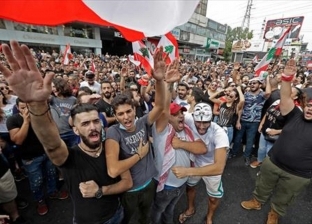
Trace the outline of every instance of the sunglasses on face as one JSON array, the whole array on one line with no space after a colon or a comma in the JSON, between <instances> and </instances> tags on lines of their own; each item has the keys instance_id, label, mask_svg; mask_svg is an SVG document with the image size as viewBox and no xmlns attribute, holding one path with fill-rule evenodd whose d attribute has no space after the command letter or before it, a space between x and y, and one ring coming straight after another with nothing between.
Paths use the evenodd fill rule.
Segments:
<instances>
[{"instance_id":1,"label":"sunglasses on face","mask_svg":"<svg viewBox=\"0 0 312 224\"><path fill-rule=\"evenodd\" d=\"M131 91L138 91L138 89L136 88L130 88Z\"/></svg>"},{"instance_id":2,"label":"sunglasses on face","mask_svg":"<svg viewBox=\"0 0 312 224\"><path fill-rule=\"evenodd\" d=\"M258 84L258 82L250 82L249 85L254 85Z\"/></svg>"},{"instance_id":3,"label":"sunglasses on face","mask_svg":"<svg viewBox=\"0 0 312 224\"><path fill-rule=\"evenodd\" d=\"M9 87L0 87L0 90L6 90L4 89L9 90Z\"/></svg>"}]
</instances>

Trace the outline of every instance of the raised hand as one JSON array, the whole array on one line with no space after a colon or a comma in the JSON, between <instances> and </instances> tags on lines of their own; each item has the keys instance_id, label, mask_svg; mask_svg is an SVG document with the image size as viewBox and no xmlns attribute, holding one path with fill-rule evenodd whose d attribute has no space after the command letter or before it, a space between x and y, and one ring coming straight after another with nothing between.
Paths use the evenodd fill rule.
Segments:
<instances>
[{"instance_id":1,"label":"raised hand","mask_svg":"<svg viewBox=\"0 0 312 224\"><path fill-rule=\"evenodd\" d=\"M285 68L284 69L283 75L288 76L294 76L296 74L297 70L296 61L294 59L290 59L286 64Z\"/></svg>"},{"instance_id":2,"label":"raised hand","mask_svg":"<svg viewBox=\"0 0 312 224\"><path fill-rule=\"evenodd\" d=\"M181 73L179 71L179 62L176 58L167 68L167 70L165 76L165 81L168 83L173 83L180 80L181 76Z\"/></svg>"},{"instance_id":3,"label":"raised hand","mask_svg":"<svg viewBox=\"0 0 312 224\"><path fill-rule=\"evenodd\" d=\"M235 62L234 64L234 68L233 66L234 70L238 70L240 67L240 63L239 62Z\"/></svg>"},{"instance_id":4,"label":"raised hand","mask_svg":"<svg viewBox=\"0 0 312 224\"><path fill-rule=\"evenodd\" d=\"M44 79L38 69L34 58L29 49L26 45L21 45L16 41L10 41L10 43L12 50L10 48L7 44L2 44L2 49L8 63L12 71L0 64L0 69L9 85L19 98L26 102L39 102L48 100L49 97L52 91L51 83L55 73L47 73Z\"/></svg>"},{"instance_id":5,"label":"raised hand","mask_svg":"<svg viewBox=\"0 0 312 224\"><path fill-rule=\"evenodd\" d=\"M121 70L121 76L123 77L127 77L128 75L128 69L125 67L124 66Z\"/></svg>"},{"instance_id":6,"label":"raised hand","mask_svg":"<svg viewBox=\"0 0 312 224\"><path fill-rule=\"evenodd\" d=\"M163 47L161 46L159 50L155 53L153 57L154 57L154 68L152 74L152 75L154 79L159 81L164 79L165 71L166 73L166 68L165 59L163 57L164 52L163 51Z\"/></svg>"}]
</instances>

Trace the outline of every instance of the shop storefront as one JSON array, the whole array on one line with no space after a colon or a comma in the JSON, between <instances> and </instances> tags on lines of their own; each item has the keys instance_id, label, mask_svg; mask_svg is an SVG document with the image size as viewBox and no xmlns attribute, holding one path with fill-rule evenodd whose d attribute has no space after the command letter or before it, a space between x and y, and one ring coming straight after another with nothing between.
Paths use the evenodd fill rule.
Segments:
<instances>
[{"instance_id":1,"label":"shop storefront","mask_svg":"<svg viewBox=\"0 0 312 224\"><path fill-rule=\"evenodd\" d=\"M64 51L65 47L68 43L71 45L72 51L81 52L93 52L97 54L101 54L102 45L99 28L87 26L87 25L72 24L68 25L54 27L40 26L35 26L7 21L2 21L2 26L0 26L0 41L6 42L13 39L26 44L30 46L34 46L50 49L56 49L62 52Z\"/></svg>"}]
</instances>

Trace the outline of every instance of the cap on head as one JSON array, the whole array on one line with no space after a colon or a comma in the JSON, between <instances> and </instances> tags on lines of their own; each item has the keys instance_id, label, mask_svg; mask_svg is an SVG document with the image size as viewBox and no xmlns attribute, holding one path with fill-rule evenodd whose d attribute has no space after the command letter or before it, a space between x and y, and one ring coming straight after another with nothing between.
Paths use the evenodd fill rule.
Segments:
<instances>
[{"instance_id":1,"label":"cap on head","mask_svg":"<svg viewBox=\"0 0 312 224\"><path fill-rule=\"evenodd\" d=\"M172 115L176 114L180 111L184 112L188 110L184 107L179 105L180 104L175 103L171 103L170 106L170 114Z\"/></svg>"},{"instance_id":2,"label":"cap on head","mask_svg":"<svg viewBox=\"0 0 312 224\"><path fill-rule=\"evenodd\" d=\"M263 82L263 80L259 77L255 77L251 79L250 78L249 82L257 81L262 84Z\"/></svg>"},{"instance_id":3,"label":"cap on head","mask_svg":"<svg viewBox=\"0 0 312 224\"><path fill-rule=\"evenodd\" d=\"M212 110L210 105L206 103L199 103L195 105L193 115L194 121L210 122L212 119Z\"/></svg>"},{"instance_id":4,"label":"cap on head","mask_svg":"<svg viewBox=\"0 0 312 224\"><path fill-rule=\"evenodd\" d=\"M85 77L89 79L93 79L95 76L96 75L92 72L87 72L85 75Z\"/></svg>"}]
</instances>

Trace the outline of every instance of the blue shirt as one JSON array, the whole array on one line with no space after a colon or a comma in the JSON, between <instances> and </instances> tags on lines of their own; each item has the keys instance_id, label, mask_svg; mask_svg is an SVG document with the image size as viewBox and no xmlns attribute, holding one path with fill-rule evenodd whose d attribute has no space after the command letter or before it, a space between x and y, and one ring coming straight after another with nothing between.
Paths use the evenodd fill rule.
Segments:
<instances>
[{"instance_id":1,"label":"blue shirt","mask_svg":"<svg viewBox=\"0 0 312 224\"><path fill-rule=\"evenodd\" d=\"M241 119L241 121L250 122L260 122L261 120L261 114L262 110L265 100L266 100L264 96L266 94L262 91L260 91L258 95L253 95L252 93L248 92L247 91L244 95L245 99L245 103L243 109Z\"/></svg>"}]
</instances>

